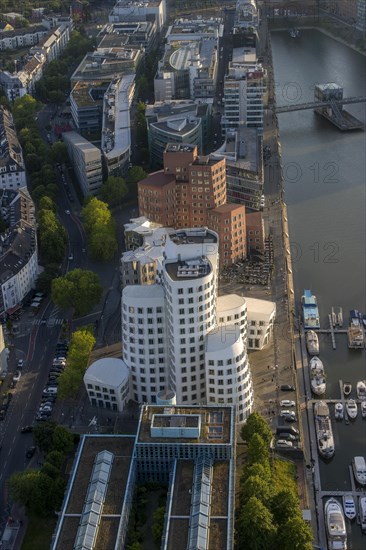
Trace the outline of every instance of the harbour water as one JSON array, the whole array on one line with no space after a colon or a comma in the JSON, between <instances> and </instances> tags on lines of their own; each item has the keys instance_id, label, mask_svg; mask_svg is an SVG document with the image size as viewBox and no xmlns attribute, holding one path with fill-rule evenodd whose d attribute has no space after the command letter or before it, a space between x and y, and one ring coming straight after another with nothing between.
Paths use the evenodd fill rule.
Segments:
<instances>
[{"instance_id":1,"label":"harbour water","mask_svg":"<svg viewBox=\"0 0 366 550\"><path fill-rule=\"evenodd\" d=\"M341 132L310 110L278 115L285 188L285 200L287 204L296 299L299 306L303 288L310 288L318 299L322 328L328 328L328 315L333 305L343 307L344 325L347 327L349 310L355 307L366 314L366 132ZM299 39L294 39L284 32L274 32L271 37L277 105L313 101L315 83L335 82L344 86L344 97L366 95L366 58L318 31L303 30ZM361 418L360 409L356 421L349 424L334 421L334 405L330 406L336 449L335 457L328 463L321 462L321 490L343 490L351 488L349 466L354 455L366 456L366 420ZM329 335L320 335L320 356L324 364L327 376L327 399L340 398L339 378L353 384L352 397L356 397L356 381L366 379L366 351L348 350L346 335L336 335L337 349L333 351ZM360 550L365 547L365 537L362 537L360 527L354 523L349 548ZM366 122L366 104L345 106L351 114Z\"/></svg>"}]
</instances>

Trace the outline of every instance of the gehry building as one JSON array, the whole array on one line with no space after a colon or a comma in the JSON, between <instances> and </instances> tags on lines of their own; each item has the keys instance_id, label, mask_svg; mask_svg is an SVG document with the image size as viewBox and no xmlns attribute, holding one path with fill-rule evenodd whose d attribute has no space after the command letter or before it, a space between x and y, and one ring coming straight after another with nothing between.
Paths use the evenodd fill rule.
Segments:
<instances>
[{"instance_id":1,"label":"gehry building","mask_svg":"<svg viewBox=\"0 0 366 550\"><path fill-rule=\"evenodd\" d=\"M232 312L233 322L227 325L217 323L218 234L206 228L177 230L165 235L165 244L161 257L157 255L156 284L128 285L122 291L122 325L123 359L131 371L132 382L131 397L138 402L155 403L157 394L172 389L176 402L185 405L208 403L235 405L237 422L243 422L252 409L253 401L253 388L247 353L246 328L247 322L245 301Z\"/></svg>"}]
</instances>

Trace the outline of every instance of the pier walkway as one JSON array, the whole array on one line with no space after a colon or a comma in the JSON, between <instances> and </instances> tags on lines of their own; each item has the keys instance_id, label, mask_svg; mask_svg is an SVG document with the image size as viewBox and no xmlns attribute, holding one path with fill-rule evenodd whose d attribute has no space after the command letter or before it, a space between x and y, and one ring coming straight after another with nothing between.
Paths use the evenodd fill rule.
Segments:
<instances>
[{"instance_id":1,"label":"pier walkway","mask_svg":"<svg viewBox=\"0 0 366 550\"><path fill-rule=\"evenodd\" d=\"M354 97L344 98L340 100L335 100L319 102L315 101L298 104L278 106L273 106L272 109L278 114L297 111L304 110L313 109L317 109L323 107L329 107L335 104L341 106L341 105L362 103L366 102L366 96L356 96Z\"/></svg>"}]
</instances>

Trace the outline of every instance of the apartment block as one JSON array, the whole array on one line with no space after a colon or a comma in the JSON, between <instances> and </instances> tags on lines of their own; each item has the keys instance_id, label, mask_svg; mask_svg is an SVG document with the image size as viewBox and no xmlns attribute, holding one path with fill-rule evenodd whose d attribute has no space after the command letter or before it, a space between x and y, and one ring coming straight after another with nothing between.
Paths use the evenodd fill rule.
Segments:
<instances>
[{"instance_id":1,"label":"apartment block","mask_svg":"<svg viewBox=\"0 0 366 550\"><path fill-rule=\"evenodd\" d=\"M84 196L93 195L97 194L103 182L102 177L102 162L101 151L91 143L74 131L62 133L62 137L65 144L77 178Z\"/></svg>"},{"instance_id":2,"label":"apartment block","mask_svg":"<svg viewBox=\"0 0 366 550\"><path fill-rule=\"evenodd\" d=\"M6 108L0 106L0 189L16 190L26 186L26 175L22 149L18 139L15 126L12 115Z\"/></svg>"},{"instance_id":3,"label":"apartment block","mask_svg":"<svg viewBox=\"0 0 366 550\"><path fill-rule=\"evenodd\" d=\"M224 158L216 159L206 156L198 156L196 146L187 144L168 144L164 153L164 170L153 174L138 183L138 195L140 215L144 216L150 220L161 225L182 228L207 226L220 230L220 260L224 266L246 257L245 220L245 207L236 205L232 206L227 205L226 196L226 162Z\"/></svg>"}]
</instances>

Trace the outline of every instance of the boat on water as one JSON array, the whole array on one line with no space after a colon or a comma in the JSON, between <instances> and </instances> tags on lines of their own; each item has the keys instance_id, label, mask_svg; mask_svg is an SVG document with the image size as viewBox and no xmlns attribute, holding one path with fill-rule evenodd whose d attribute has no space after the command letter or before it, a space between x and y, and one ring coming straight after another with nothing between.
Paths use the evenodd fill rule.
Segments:
<instances>
[{"instance_id":1,"label":"boat on water","mask_svg":"<svg viewBox=\"0 0 366 550\"><path fill-rule=\"evenodd\" d=\"M360 485L365 486L366 484L366 465L365 460L363 456L355 456L352 461L352 467L355 479Z\"/></svg>"},{"instance_id":2,"label":"boat on water","mask_svg":"<svg viewBox=\"0 0 366 550\"><path fill-rule=\"evenodd\" d=\"M323 364L319 357L315 356L310 361L309 366L310 370L311 388L315 395L323 395L326 390L326 378Z\"/></svg>"},{"instance_id":3,"label":"boat on water","mask_svg":"<svg viewBox=\"0 0 366 550\"><path fill-rule=\"evenodd\" d=\"M319 351L319 341L318 336L314 330L308 330L306 334L306 342L307 350L310 355L318 355Z\"/></svg>"},{"instance_id":4,"label":"boat on water","mask_svg":"<svg viewBox=\"0 0 366 550\"><path fill-rule=\"evenodd\" d=\"M350 419L354 419L357 417L358 411L357 404L354 399L348 399L346 403L346 409L348 416Z\"/></svg>"},{"instance_id":5,"label":"boat on water","mask_svg":"<svg viewBox=\"0 0 366 550\"><path fill-rule=\"evenodd\" d=\"M335 312L333 307L332 306L331 312L331 316L333 328L335 328L337 324L337 316Z\"/></svg>"},{"instance_id":6,"label":"boat on water","mask_svg":"<svg viewBox=\"0 0 366 550\"><path fill-rule=\"evenodd\" d=\"M332 498L327 500L324 507L326 528L328 541L328 550L347 550L347 537L344 514L340 505L336 499Z\"/></svg>"},{"instance_id":7,"label":"boat on water","mask_svg":"<svg viewBox=\"0 0 366 550\"><path fill-rule=\"evenodd\" d=\"M343 420L344 416L344 405L340 402L335 404L335 419L338 420Z\"/></svg>"},{"instance_id":8,"label":"boat on water","mask_svg":"<svg viewBox=\"0 0 366 550\"><path fill-rule=\"evenodd\" d=\"M300 31L298 29L294 28L292 29L290 29L289 33L292 38L298 38L300 35Z\"/></svg>"},{"instance_id":9,"label":"boat on water","mask_svg":"<svg viewBox=\"0 0 366 550\"><path fill-rule=\"evenodd\" d=\"M357 310L350 310L350 321L347 333L348 335L348 347L351 349L364 349L364 332L362 320L362 314Z\"/></svg>"},{"instance_id":10,"label":"boat on water","mask_svg":"<svg viewBox=\"0 0 366 550\"><path fill-rule=\"evenodd\" d=\"M352 494L346 494L342 496L343 500L343 504L344 514L348 519L352 521L356 516L356 508L355 501Z\"/></svg>"},{"instance_id":11,"label":"boat on water","mask_svg":"<svg viewBox=\"0 0 366 550\"><path fill-rule=\"evenodd\" d=\"M343 312L342 308L339 308L339 311L337 315L337 320L339 327L342 327L343 325Z\"/></svg>"},{"instance_id":12,"label":"boat on water","mask_svg":"<svg viewBox=\"0 0 366 550\"><path fill-rule=\"evenodd\" d=\"M332 429L331 420L329 414L329 407L325 401L319 401L314 405L315 419L315 425L317 437L318 449L321 456L328 459L333 457L335 452L334 441Z\"/></svg>"},{"instance_id":13,"label":"boat on water","mask_svg":"<svg viewBox=\"0 0 366 550\"><path fill-rule=\"evenodd\" d=\"M366 401L362 401L361 404L361 412L362 418L366 418Z\"/></svg>"},{"instance_id":14,"label":"boat on water","mask_svg":"<svg viewBox=\"0 0 366 550\"><path fill-rule=\"evenodd\" d=\"M361 527L362 532L366 534L366 497L359 497L359 516Z\"/></svg>"},{"instance_id":15,"label":"boat on water","mask_svg":"<svg viewBox=\"0 0 366 550\"><path fill-rule=\"evenodd\" d=\"M343 385L343 392L345 396L351 395L350 394L352 390L352 386L351 383L349 383L345 382Z\"/></svg>"},{"instance_id":16,"label":"boat on water","mask_svg":"<svg viewBox=\"0 0 366 550\"><path fill-rule=\"evenodd\" d=\"M366 401L366 385L365 381L358 381L357 383L356 390L358 399L362 401Z\"/></svg>"},{"instance_id":17,"label":"boat on water","mask_svg":"<svg viewBox=\"0 0 366 550\"><path fill-rule=\"evenodd\" d=\"M319 313L316 296L312 294L311 290L304 290L304 293L302 297L302 304L304 324L304 329L309 329L320 328L320 324Z\"/></svg>"}]
</instances>

